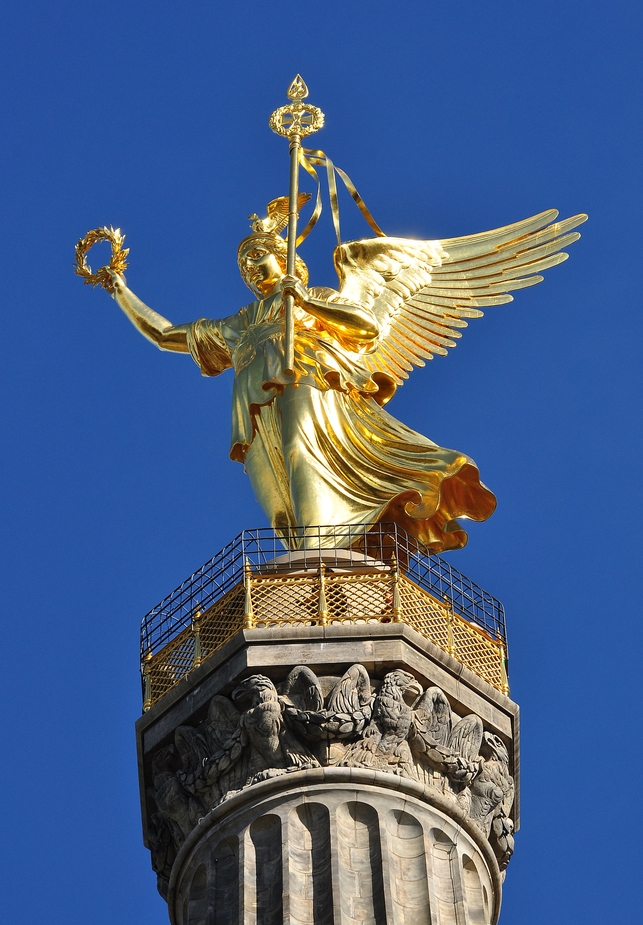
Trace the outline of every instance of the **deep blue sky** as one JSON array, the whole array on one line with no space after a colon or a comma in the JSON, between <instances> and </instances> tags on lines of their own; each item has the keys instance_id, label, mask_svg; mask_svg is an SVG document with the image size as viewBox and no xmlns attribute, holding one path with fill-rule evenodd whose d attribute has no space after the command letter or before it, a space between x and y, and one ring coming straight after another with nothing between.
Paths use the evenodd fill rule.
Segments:
<instances>
[{"instance_id":1,"label":"deep blue sky","mask_svg":"<svg viewBox=\"0 0 643 925\"><path fill-rule=\"evenodd\" d=\"M389 407L396 416L438 442L472 455L500 502L492 521L472 527L470 545L450 560L505 603L509 622L512 694L523 709L522 828L506 881L503 925L603 925L640 916L640 745L641 253L640 4L632 2L372 2L280 3L40 2L5 0L0 41L0 208L2 284L3 592L2 872L4 921L24 925L160 925L167 919L140 835L133 724L140 711L138 625L142 614L243 528L265 524L239 465L228 461L230 376L205 381L189 358L161 354L135 332L105 293L87 288L72 273L73 245L88 228L120 224L132 249L128 282L142 298L176 322L229 314L248 300L234 258L248 215L287 190L287 144L270 133L266 120L299 70L328 121L314 141L350 173L378 221L388 233L431 238L483 231L550 208L591 215L567 263L548 272L545 282L473 323L452 355L414 374ZM331 228L328 214L302 249L317 283L333 283ZM370 233L349 200L342 206L345 238Z\"/></svg>"}]
</instances>

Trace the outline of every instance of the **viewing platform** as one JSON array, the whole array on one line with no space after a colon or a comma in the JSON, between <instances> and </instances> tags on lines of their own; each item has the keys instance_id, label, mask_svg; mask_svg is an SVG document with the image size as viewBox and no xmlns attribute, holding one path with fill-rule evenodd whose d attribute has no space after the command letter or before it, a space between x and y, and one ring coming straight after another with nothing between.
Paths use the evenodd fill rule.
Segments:
<instances>
[{"instance_id":1,"label":"viewing platform","mask_svg":"<svg viewBox=\"0 0 643 925\"><path fill-rule=\"evenodd\" d=\"M360 625L404 623L505 695L509 692L507 670L507 644L504 608L500 602L439 556L431 554L397 524L377 524L300 528L281 532L266 528L243 531L147 614L141 627L141 667L143 678L143 711L147 711L240 631L288 626L331 628L347 624Z\"/></svg>"}]
</instances>

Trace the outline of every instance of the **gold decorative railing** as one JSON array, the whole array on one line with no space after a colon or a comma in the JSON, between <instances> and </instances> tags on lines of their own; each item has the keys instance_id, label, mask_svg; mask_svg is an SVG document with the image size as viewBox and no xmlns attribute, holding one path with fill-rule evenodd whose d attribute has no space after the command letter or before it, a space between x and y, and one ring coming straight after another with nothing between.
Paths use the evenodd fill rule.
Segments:
<instances>
[{"instance_id":1,"label":"gold decorative railing","mask_svg":"<svg viewBox=\"0 0 643 925\"><path fill-rule=\"evenodd\" d=\"M143 660L144 710L148 709L242 629L271 629L283 626L329 626L349 623L357 625L404 622L503 693L508 693L505 645L478 626L459 615L448 600L441 601L401 573L394 561L390 567L327 571L323 565L318 571L307 570L285 574L253 574L247 562L242 580L204 612L195 611L191 624L156 653L147 652Z\"/></svg>"}]
</instances>

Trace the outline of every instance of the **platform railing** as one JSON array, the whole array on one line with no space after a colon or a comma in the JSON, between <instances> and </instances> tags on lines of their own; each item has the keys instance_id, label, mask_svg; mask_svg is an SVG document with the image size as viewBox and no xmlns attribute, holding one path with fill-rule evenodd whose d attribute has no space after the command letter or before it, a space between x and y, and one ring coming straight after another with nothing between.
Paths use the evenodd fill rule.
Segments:
<instances>
[{"instance_id":1,"label":"platform railing","mask_svg":"<svg viewBox=\"0 0 643 925\"><path fill-rule=\"evenodd\" d=\"M148 709L241 629L266 628L284 625L337 625L343 623L376 623L405 622L502 691L507 693L505 613L501 603L437 555L430 554L398 525L380 523L302 528L285 533L266 528L244 531L169 595L142 620L141 653L144 684L144 709Z\"/></svg>"}]
</instances>

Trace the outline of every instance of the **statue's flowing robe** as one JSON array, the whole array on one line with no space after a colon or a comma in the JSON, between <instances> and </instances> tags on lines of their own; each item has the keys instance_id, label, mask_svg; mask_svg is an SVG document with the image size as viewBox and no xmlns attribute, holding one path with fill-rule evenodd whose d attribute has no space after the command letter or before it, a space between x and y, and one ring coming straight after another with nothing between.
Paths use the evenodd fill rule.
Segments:
<instances>
[{"instance_id":1,"label":"statue's flowing robe","mask_svg":"<svg viewBox=\"0 0 643 925\"><path fill-rule=\"evenodd\" d=\"M375 381L360 362L359 346L342 336L341 341L302 310L296 309L295 377L284 377L284 320L281 292L268 298L250 303L236 314L220 320L200 319L188 327L188 347L203 375L214 376L233 366L235 372L232 412L231 458L243 462L257 497L274 528L279 530L299 526L397 522L434 552L463 547L468 536L456 519L463 516L481 522L495 511L496 498L480 481L478 469L470 457L439 446L396 420L378 402L384 383ZM321 545L338 545L331 528L321 533ZM329 290L310 290L311 298L327 297Z\"/></svg>"}]
</instances>

